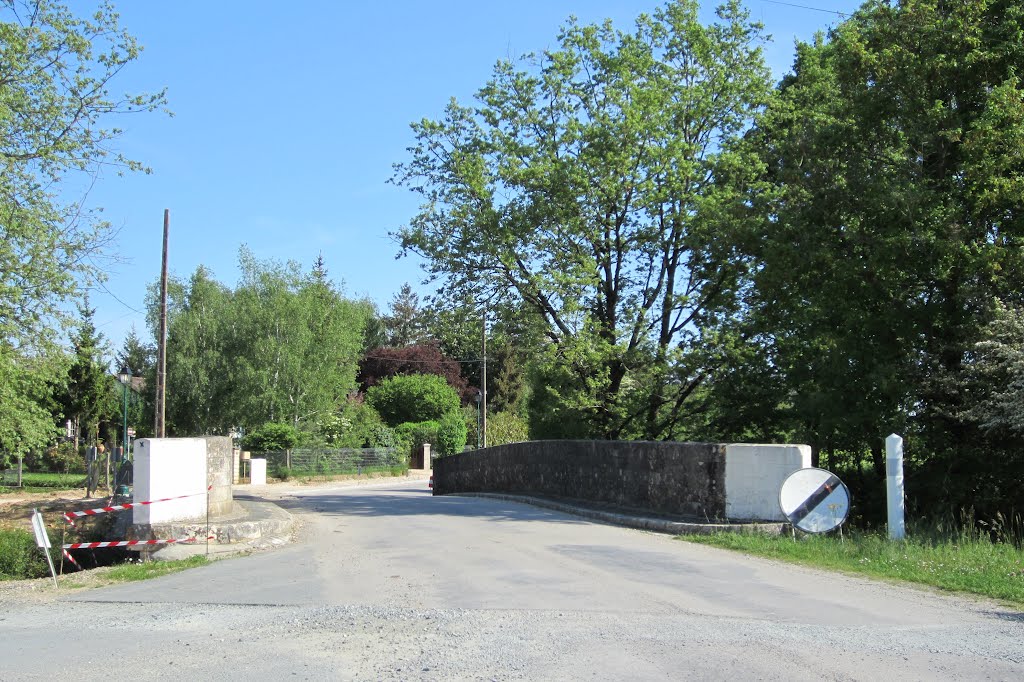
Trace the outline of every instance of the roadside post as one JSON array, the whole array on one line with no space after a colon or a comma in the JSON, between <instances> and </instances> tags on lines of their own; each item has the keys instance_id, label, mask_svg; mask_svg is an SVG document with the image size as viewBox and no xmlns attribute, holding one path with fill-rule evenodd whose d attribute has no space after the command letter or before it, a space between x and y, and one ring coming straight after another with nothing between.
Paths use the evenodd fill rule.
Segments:
<instances>
[{"instance_id":1,"label":"roadside post","mask_svg":"<svg viewBox=\"0 0 1024 682\"><path fill-rule=\"evenodd\" d=\"M886 437L887 508L888 534L890 539L901 540L905 538L904 495L903 450L903 439L894 433Z\"/></svg>"},{"instance_id":2,"label":"roadside post","mask_svg":"<svg viewBox=\"0 0 1024 682\"><path fill-rule=\"evenodd\" d=\"M51 544L45 526L42 515L37 509L33 509L32 524L37 544L43 551L46 556L49 568L54 582L55 588L58 586L55 569L50 552Z\"/></svg>"}]
</instances>

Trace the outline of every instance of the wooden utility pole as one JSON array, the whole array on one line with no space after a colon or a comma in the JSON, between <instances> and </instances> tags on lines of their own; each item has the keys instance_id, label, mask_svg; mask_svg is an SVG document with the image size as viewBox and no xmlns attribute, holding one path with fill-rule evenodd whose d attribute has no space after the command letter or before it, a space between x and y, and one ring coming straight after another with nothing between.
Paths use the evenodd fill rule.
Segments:
<instances>
[{"instance_id":1,"label":"wooden utility pole","mask_svg":"<svg viewBox=\"0 0 1024 682\"><path fill-rule=\"evenodd\" d=\"M163 245L160 294L160 309L158 347L158 355L156 377L155 419L154 436L158 438L165 437L166 364L167 312L168 245L169 225L169 209L165 209L164 214Z\"/></svg>"},{"instance_id":2,"label":"wooden utility pole","mask_svg":"<svg viewBox=\"0 0 1024 682\"><path fill-rule=\"evenodd\" d=\"M481 399L482 421L482 427L481 446L486 448L487 438L487 368L486 339L487 331L486 322L487 308L485 304L482 320L482 377L481 382L482 394Z\"/></svg>"}]
</instances>

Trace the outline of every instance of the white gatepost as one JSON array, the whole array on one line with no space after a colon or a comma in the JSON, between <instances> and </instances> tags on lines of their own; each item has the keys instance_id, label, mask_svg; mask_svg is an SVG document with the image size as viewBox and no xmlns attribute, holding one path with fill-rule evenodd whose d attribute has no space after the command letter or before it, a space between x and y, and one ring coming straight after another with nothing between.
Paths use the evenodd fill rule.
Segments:
<instances>
[{"instance_id":1,"label":"white gatepost","mask_svg":"<svg viewBox=\"0 0 1024 682\"><path fill-rule=\"evenodd\" d=\"M903 439L894 433L886 438L887 505L888 515L888 534L890 539L901 540L905 538L904 489L903 458Z\"/></svg>"}]
</instances>

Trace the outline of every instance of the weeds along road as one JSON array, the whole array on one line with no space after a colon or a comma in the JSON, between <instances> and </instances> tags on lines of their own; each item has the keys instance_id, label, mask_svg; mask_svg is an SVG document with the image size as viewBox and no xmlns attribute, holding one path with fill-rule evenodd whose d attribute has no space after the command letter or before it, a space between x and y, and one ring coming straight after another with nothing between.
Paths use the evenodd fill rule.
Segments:
<instances>
[{"instance_id":1,"label":"weeds along road","mask_svg":"<svg viewBox=\"0 0 1024 682\"><path fill-rule=\"evenodd\" d=\"M991 603L970 601L782 565L674 540L666 536L596 524L556 512L490 499L433 496L420 483L298 492L280 501L303 521L300 541L281 550L226 560L163 578L66 595L53 600L0 603L0 680L268 679L397 680L878 679L1021 679L1024 675L1024 622L1020 613Z\"/></svg>"}]
</instances>

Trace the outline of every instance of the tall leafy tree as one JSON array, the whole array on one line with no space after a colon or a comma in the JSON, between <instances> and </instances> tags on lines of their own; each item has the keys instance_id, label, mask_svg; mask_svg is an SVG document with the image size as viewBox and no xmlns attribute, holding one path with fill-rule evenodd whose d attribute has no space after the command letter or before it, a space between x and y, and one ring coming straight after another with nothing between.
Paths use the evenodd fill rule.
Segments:
<instances>
[{"instance_id":1,"label":"tall leafy tree","mask_svg":"<svg viewBox=\"0 0 1024 682\"><path fill-rule=\"evenodd\" d=\"M174 435L224 434L239 426L249 431L267 422L287 423L293 429L312 430L339 407L356 387L356 368L361 355L364 325L373 309L364 302L348 300L329 278L327 268L319 258L307 274L296 264L257 260L245 247L240 252L241 280L233 290L216 281L204 267L199 268L188 283L172 282L169 288L172 307L168 330L168 380L167 395L168 427ZM150 297L151 314L157 303Z\"/></svg>"},{"instance_id":2,"label":"tall leafy tree","mask_svg":"<svg viewBox=\"0 0 1024 682\"><path fill-rule=\"evenodd\" d=\"M136 41L118 25L117 14L105 4L88 18L77 17L61 3L44 0L5 0L0 3L0 237L0 338L7 340L47 334L52 319L63 317L62 301L79 294L82 280L99 275L89 258L98 255L110 239L109 227L83 208L82 201L67 200L75 195L65 182L78 174L96 174L101 167L111 165L130 170L143 170L143 166L111 151L111 143L120 131L107 125L112 114L153 110L163 104L163 94L111 97L113 78L140 55Z\"/></svg>"},{"instance_id":3,"label":"tall leafy tree","mask_svg":"<svg viewBox=\"0 0 1024 682\"><path fill-rule=\"evenodd\" d=\"M200 265L186 284L176 282L169 286L169 299L173 302L169 316L167 341L166 420L169 433L176 436L216 434L226 434L234 424L236 398L233 389L233 373L234 332L237 328L232 291L214 279L212 273ZM151 365L148 377L154 372Z\"/></svg>"},{"instance_id":4,"label":"tall leafy tree","mask_svg":"<svg viewBox=\"0 0 1024 682\"><path fill-rule=\"evenodd\" d=\"M978 429L964 418L963 369L1000 300L1019 303L1024 272L1024 166L1017 143L1024 139L1024 94L1018 73L1023 56L1024 10L1019 3L1000 0L905 0L898 2L871 1L826 37L799 47L793 75L787 77L756 135L776 187L758 198L768 219L755 225L746 247L756 258L750 333L760 339L768 367L788 390L777 400L799 433L823 449L872 450L878 474L883 474L882 439L893 430L911 433L910 450L919 465L938 471L948 488L969 489Z\"/></svg>"},{"instance_id":5,"label":"tall leafy tree","mask_svg":"<svg viewBox=\"0 0 1024 682\"><path fill-rule=\"evenodd\" d=\"M745 215L747 184L755 179L759 163L740 139L770 92L769 75L761 57L761 30L736 0L722 4L712 25L700 24L697 0L680 0L638 19L633 33L572 22L559 35L559 48L526 58L525 70L501 61L471 108L452 101L441 120L425 120L413 125L418 140L393 180L423 195L423 209L399 234L403 249L424 255L430 271L451 291L473 291L497 301L520 300L544 320L547 344L536 354L545 367L538 397L547 391L550 423L583 422L583 432L605 438L633 437L670 438L679 433L696 390L708 372L694 354L704 334L732 311L742 266L729 251L726 236Z\"/></svg>"},{"instance_id":6,"label":"tall leafy tree","mask_svg":"<svg viewBox=\"0 0 1024 682\"><path fill-rule=\"evenodd\" d=\"M356 386L356 371L365 323L366 308L346 299L328 279L322 264L305 277L296 263L283 264L257 260L243 250L241 258L242 280L236 291L241 334L236 370L244 402L248 403L246 423L262 414L262 420L289 423L296 427L330 414Z\"/></svg>"},{"instance_id":7,"label":"tall leafy tree","mask_svg":"<svg viewBox=\"0 0 1024 682\"><path fill-rule=\"evenodd\" d=\"M111 151L118 131L110 126L112 114L154 110L163 104L163 94L110 97L115 77L139 56L140 47L119 25L112 8L104 4L87 18L76 17L64 4L47 0L0 0L0 385L0 448L16 453L41 446L53 436L52 420L45 418L52 388L61 384L65 368L57 344L73 318L67 312L82 301L83 284L102 275L92 262L111 240L111 230L78 200L71 180L88 180L106 166L139 171L142 166Z\"/></svg>"},{"instance_id":8,"label":"tall leafy tree","mask_svg":"<svg viewBox=\"0 0 1024 682\"><path fill-rule=\"evenodd\" d=\"M44 356L39 355L19 356L10 346L0 343L0 467L7 467L17 456L40 450L52 442L59 432L54 422L54 415L60 412L58 400L61 396L67 368L66 360L63 354Z\"/></svg>"}]
</instances>

